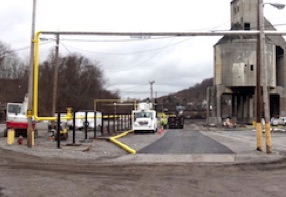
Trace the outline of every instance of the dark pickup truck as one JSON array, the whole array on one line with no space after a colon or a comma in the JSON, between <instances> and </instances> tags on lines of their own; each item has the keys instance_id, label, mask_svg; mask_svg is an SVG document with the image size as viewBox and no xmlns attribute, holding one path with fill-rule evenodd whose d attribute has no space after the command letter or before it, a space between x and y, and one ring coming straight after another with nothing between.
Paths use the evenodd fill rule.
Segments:
<instances>
[{"instance_id":1,"label":"dark pickup truck","mask_svg":"<svg viewBox=\"0 0 286 197\"><path fill-rule=\"evenodd\" d=\"M169 116L168 119L168 128L171 129L183 129L184 127L184 117L182 116Z\"/></svg>"}]
</instances>

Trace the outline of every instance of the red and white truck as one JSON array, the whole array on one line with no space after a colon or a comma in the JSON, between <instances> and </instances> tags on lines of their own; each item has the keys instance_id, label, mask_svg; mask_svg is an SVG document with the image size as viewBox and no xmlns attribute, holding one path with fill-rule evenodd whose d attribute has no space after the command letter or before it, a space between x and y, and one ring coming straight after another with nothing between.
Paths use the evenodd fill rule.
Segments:
<instances>
[{"instance_id":1,"label":"red and white truck","mask_svg":"<svg viewBox=\"0 0 286 197\"><path fill-rule=\"evenodd\" d=\"M27 111L28 99L27 94L24 99L23 103L7 103L6 112L6 128L4 131L4 137L7 137L7 132L9 129L13 129L15 131L15 135L17 136L21 135L23 136L27 136L27 130L28 126L27 121ZM33 127L35 131L35 122L33 122Z\"/></svg>"}]
</instances>

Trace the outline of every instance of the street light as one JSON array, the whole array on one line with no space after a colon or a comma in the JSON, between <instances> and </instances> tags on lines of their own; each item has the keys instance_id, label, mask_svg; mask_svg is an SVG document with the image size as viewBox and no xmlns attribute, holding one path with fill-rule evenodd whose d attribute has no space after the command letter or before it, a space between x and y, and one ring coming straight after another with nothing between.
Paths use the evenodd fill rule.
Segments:
<instances>
[{"instance_id":1,"label":"street light","mask_svg":"<svg viewBox=\"0 0 286 197\"><path fill-rule=\"evenodd\" d=\"M151 99L152 109L154 107L154 103L153 94L153 84L155 83L154 79L153 81L149 81L150 85L150 92L151 96L150 101Z\"/></svg>"},{"instance_id":2,"label":"street light","mask_svg":"<svg viewBox=\"0 0 286 197\"><path fill-rule=\"evenodd\" d=\"M286 4L276 3L263 3L265 4L263 5L268 4L280 10L284 9L285 5Z\"/></svg>"},{"instance_id":3,"label":"street light","mask_svg":"<svg viewBox=\"0 0 286 197\"><path fill-rule=\"evenodd\" d=\"M263 75L265 76L259 75L257 76L257 80L262 80L263 89L263 93L264 113L265 125L266 145L266 152L271 154L272 150L271 134L270 127L270 122L269 101L269 96L268 89L267 84L268 86L267 79L267 68L265 54L266 54L265 45L265 28L264 17L263 8L265 4L268 4L280 10L284 8L285 6L284 4L276 3L263 3L263 0L259 0L258 10L259 30L259 51L260 57L259 55L260 61L260 65L256 65L263 69ZM262 148L258 146L258 151ZM260 141L263 138L261 137ZM256 87L259 88L260 90L260 87Z\"/></svg>"}]
</instances>

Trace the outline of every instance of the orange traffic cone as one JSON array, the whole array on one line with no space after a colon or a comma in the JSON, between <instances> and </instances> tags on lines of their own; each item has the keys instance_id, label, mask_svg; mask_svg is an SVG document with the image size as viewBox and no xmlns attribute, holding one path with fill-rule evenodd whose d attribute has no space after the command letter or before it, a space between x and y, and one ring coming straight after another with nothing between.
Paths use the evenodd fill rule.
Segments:
<instances>
[{"instance_id":1,"label":"orange traffic cone","mask_svg":"<svg viewBox=\"0 0 286 197\"><path fill-rule=\"evenodd\" d=\"M164 133L163 132L163 127L161 127L158 132L158 134Z\"/></svg>"}]
</instances>

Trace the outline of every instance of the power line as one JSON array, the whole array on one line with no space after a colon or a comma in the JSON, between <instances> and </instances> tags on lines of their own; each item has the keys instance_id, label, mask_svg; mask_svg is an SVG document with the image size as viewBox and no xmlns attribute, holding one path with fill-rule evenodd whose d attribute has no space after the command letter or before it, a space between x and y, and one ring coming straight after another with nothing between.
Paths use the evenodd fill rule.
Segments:
<instances>
[{"instance_id":1,"label":"power line","mask_svg":"<svg viewBox=\"0 0 286 197\"><path fill-rule=\"evenodd\" d=\"M106 55L128 55L141 53L145 53L149 52L162 50L162 47L158 48L151 49L138 51L122 53L123 52L118 52L114 53L110 52L105 52L93 51L84 49L76 48L76 47L65 43L65 46L68 46L74 48L75 50L88 52L91 53L96 53ZM165 48L180 44L187 41L188 40L192 38L188 38L181 41L165 46L163 47ZM176 37L168 37L173 39Z\"/></svg>"},{"instance_id":2,"label":"power line","mask_svg":"<svg viewBox=\"0 0 286 197\"><path fill-rule=\"evenodd\" d=\"M3 51L8 54L21 51L25 50L30 49L30 46L26 46L16 49L12 49L8 51ZM42 43L39 45L45 45L51 43L53 42L45 42L47 43Z\"/></svg>"},{"instance_id":3,"label":"power line","mask_svg":"<svg viewBox=\"0 0 286 197\"><path fill-rule=\"evenodd\" d=\"M116 73L128 71L138 67L139 66L143 64L144 64L152 59L156 56L164 49L174 40L172 38L172 40L168 42L165 46L161 47L161 50L159 50L147 59L146 60L134 65L127 68L123 69L119 71L108 71L112 73Z\"/></svg>"}]
</instances>

